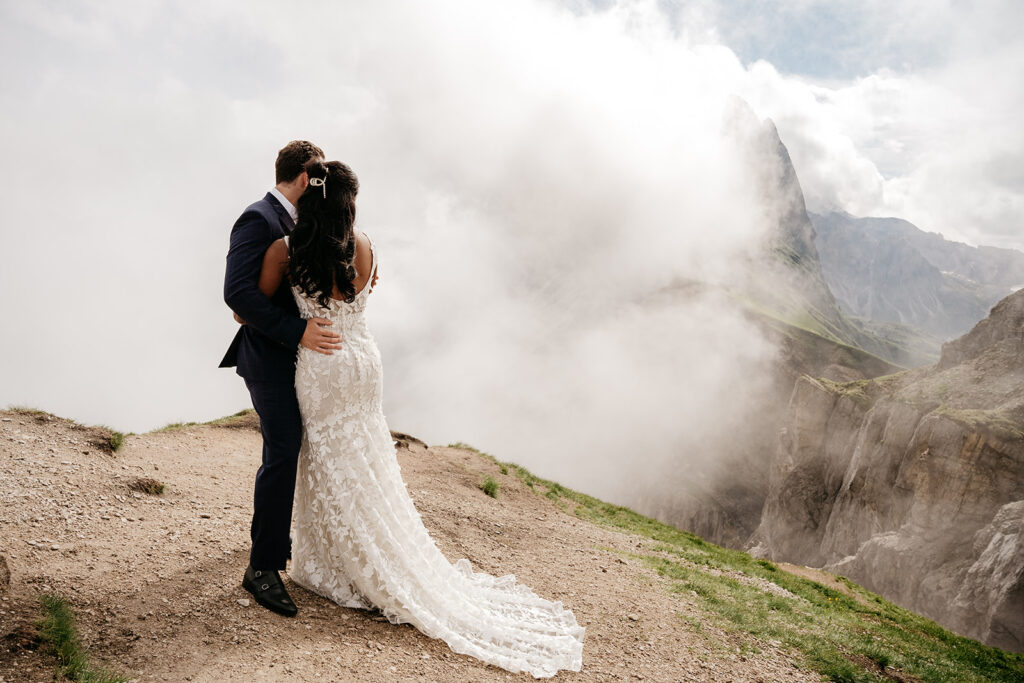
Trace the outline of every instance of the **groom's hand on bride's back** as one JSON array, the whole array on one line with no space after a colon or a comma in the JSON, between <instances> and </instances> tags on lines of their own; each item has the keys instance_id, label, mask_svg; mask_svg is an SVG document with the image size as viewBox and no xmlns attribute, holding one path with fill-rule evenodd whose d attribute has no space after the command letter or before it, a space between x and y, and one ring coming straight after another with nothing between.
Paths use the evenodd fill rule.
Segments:
<instances>
[{"instance_id":1,"label":"groom's hand on bride's back","mask_svg":"<svg viewBox=\"0 0 1024 683\"><path fill-rule=\"evenodd\" d=\"M308 349L327 355L331 355L334 349L342 348L340 334L330 329L331 321L324 318L309 318L306 324L306 329L300 341L300 345Z\"/></svg>"}]
</instances>

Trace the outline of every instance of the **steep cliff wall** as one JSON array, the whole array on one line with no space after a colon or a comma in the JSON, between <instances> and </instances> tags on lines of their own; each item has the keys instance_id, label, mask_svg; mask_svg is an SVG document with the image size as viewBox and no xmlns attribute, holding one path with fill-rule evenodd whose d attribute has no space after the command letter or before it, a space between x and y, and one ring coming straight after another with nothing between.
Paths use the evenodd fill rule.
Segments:
<instances>
[{"instance_id":1,"label":"steep cliff wall","mask_svg":"<svg viewBox=\"0 0 1024 683\"><path fill-rule=\"evenodd\" d=\"M1024 652L1024 295L1023 290L1006 298L969 334L945 345L939 364L876 379L841 384L804 377L796 383L770 474L769 490L759 526L750 544L755 555L819 566L840 573L913 610L921 612L962 633L1007 649Z\"/></svg>"},{"instance_id":2,"label":"steep cliff wall","mask_svg":"<svg viewBox=\"0 0 1024 683\"><path fill-rule=\"evenodd\" d=\"M804 373L836 380L862 379L900 370L893 362L908 362L905 340L892 341L892 330L886 330L885 339L868 334L842 314L824 280L800 183L786 148L772 121L762 121L745 105L738 101L732 116L723 124L749 159L752 178L763 198L764 239L744 265L744 276L724 286L729 304L759 326L763 335L778 351L767 375L739 388L756 408L748 411L735 427L702 444L715 458L698 471L686 466L660 477L657 486L646 486L630 503L638 510L723 545L740 549L758 526L768 487L768 471L774 452L772 445L796 379ZM668 305L676 298L695 296L712 286L682 279L650 299L648 305L661 301ZM681 453L681 464L692 456Z\"/></svg>"}]
</instances>

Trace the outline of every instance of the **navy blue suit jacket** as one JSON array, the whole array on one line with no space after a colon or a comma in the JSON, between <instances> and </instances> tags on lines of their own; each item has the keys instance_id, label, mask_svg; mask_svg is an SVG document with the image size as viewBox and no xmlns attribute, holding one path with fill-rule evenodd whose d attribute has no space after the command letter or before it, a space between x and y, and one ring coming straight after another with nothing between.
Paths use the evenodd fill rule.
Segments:
<instances>
[{"instance_id":1,"label":"navy blue suit jacket","mask_svg":"<svg viewBox=\"0 0 1024 683\"><path fill-rule=\"evenodd\" d=\"M270 300L259 290L258 283L264 254L273 241L290 233L294 225L287 211L269 191L265 197L246 208L232 228L224 281L224 300L247 324L241 326L221 362L220 367L236 367L236 373L248 380L294 383L296 353L307 323L300 316L286 281Z\"/></svg>"}]
</instances>

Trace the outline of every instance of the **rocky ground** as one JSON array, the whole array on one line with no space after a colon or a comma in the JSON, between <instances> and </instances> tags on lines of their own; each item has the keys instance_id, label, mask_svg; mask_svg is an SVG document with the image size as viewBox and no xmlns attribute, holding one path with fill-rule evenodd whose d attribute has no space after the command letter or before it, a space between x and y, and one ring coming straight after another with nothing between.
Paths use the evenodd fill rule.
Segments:
<instances>
[{"instance_id":1,"label":"rocky ground","mask_svg":"<svg viewBox=\"0 0 1024 683\"><path fill-rule=\"evenodd\" d=\"M69 598L76 612L82 638L93 659L134 680L213 681L255 680L450 681L530 680L457 654L407 625L395 626L374 613L343 608L296 586L291 591L301 611L296 619L284 619L257 606L239 585L247 557L252 482L260 448L259 435L245 419L232 426L195 426L128 437L121 451L110 453L104 432L47 415L0 411L0 552L11 574L6 582L0 560L0 669L1 681L52 681L55 668L53 655L37 644L33 624L40 614L37 595L51 590ZM560 672L558 679L586 681L812 681L820 677L797 666L790 656L762 642L760 655L740 654L736 637L707 623L698 634L685 619L703 616L683 594L669 592L664 581L632 555L651 541L580 521L473 451L423 446L414 442L398 451L407 486L435 540L450 559L468 557L476 569L498 574L512 573L543 596L563 601L587 628L582 672ZM167 485L163 495L149 495L130 488L138 478L153 478ZM489 498L477 486L487 474L501 482L499 498Z\"/></svg>"}]
</instances>

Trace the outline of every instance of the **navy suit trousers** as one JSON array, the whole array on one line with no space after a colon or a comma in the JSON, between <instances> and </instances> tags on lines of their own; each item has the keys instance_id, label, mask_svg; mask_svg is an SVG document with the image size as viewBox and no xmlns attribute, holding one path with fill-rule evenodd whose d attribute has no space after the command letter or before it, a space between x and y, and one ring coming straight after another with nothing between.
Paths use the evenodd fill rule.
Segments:
<instances>
[{"instance_id":1,"label":"navy suit trousers","mask_svg":"<svg viewBox=\"0 0 1024 683\"><path fill-rule=\"evenodd\" d=\"M254 513L251 528L251 545L250 563L253 568L267 570L283 570L290 555L290 531L298 456L302 439L302 424L294 384L280 381L258 381L246 379L246 385L250 393L255 410L259 416L263 441L262 464L256 475L254 497Z\"/></svg>"}]
</instances>

